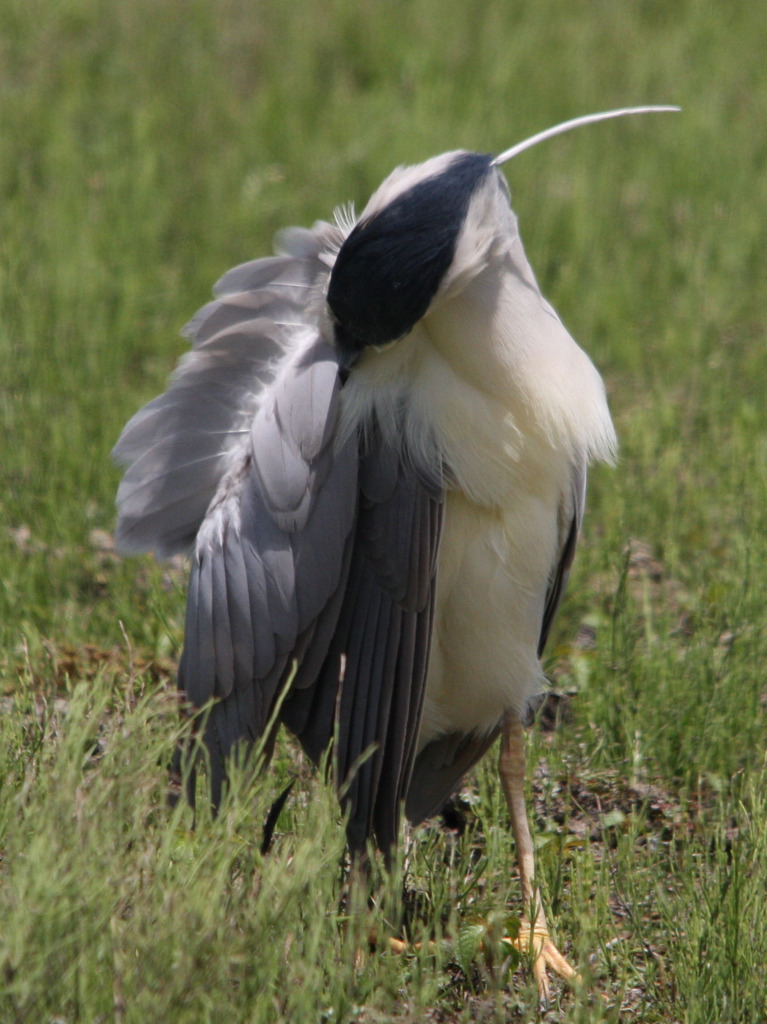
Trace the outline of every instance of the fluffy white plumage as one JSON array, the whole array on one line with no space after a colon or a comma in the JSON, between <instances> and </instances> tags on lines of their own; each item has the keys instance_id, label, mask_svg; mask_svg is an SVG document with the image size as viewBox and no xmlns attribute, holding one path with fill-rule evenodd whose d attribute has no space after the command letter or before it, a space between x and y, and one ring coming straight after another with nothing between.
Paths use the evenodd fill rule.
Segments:
<instances>
[{"instance_id":1,"label":"fluffy white plumage","mask_svg":"<svg viewBox=\"0 0 767 1024\"><path fill-rule=\"evenodd\" d=\"M391 444L403 444L424 466L434 466L436 450L456 483L448 492L437 576L437 604L419 745L421 750L440 734L456 731L492 732L507 707L521 715L544 684L537 651L547 589L558 564L567 528L582 497L572 493L590 460L614 461L617 444L601 377L542 295L525 254L503 179L493 173L472 197L451 265L428 312L407 337L379 351L366 350L343 392L342 411L344 437L375 415ZM376 190L361 218L373 217L425 176L439 173L458 154L448 153L413 168L398 169Z\"/></svg>"}]
</instances>

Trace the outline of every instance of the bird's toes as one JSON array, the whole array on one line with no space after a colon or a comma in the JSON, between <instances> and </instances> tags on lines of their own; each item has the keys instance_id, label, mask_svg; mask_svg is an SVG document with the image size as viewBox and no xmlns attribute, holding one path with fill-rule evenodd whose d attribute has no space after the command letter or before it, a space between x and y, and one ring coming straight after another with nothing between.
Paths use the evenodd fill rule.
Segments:
<instances>
[{"instance_id":1,"label":"bird's toes","mask_svg":"<svg viewBox=\"0 0 767 1024\"><path fill-rule=\"evenodd\" d=\"M517 938L507 940L520 952L532 957L532 969L538 992L540 1005L544 1007L548 1005L550 997L550 987L548 975L548 969L569 981L579 981L580 977L577 972L555 946L546 927L539 925L531 926L527 920L523 920Z\"/></svg>"}]
</instances>

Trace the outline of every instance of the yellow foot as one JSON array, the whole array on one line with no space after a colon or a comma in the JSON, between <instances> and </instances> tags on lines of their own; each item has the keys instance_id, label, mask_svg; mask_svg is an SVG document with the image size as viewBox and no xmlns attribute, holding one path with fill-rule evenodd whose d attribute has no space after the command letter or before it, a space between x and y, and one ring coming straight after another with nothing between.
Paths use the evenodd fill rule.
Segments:
<instances>
[{"instance_id":1,"label":"yellow foot","mask_svg":"<svg viewBox=\"0 0 767 1024\"><path fill-rule=\"evenodd\" d=\"M531 955L533 959L533 975L537 985L540 1003L544 1007L549 1003L550 991L547 969L550 969L567 980L581 980L577 973L555 946L546 927L538 924L533 928L525 918L521 923L519 935L515 938L506 940L521 953Z\"/></svg>"},{"instance_id":2,"label":"yellow foot","mask_svg":"<svg viewBox=\"0 0 767 1024\"><path fill-rule=\"evenodd\" d=\"M423 947L423 942L417 942L412 944L408 943L403 940L393 937L388 937L388 948L391 953L398 955L403 955L414 952L419 952ZM426 946L427 950L436 950L437 947L435 942L429 941Z\"/></svg>"},{"instance_id":3,"label":"yellow foot","mask_svg":"<svg viewBox=\"0 0 767 1024\"><path fill-rule=\"evenodd\" d=\"M388 944L390 952L399 955L403 955L408 951L409 947L407 943L400 939L390 936L388 939Z\"/></svg>"},{"instance_id":4,"label":"yellow foot","mask_svg":"<svg viewBox=\"0 0 767 1024\"><path fill-rule=\"evenodd\" d=\"M522 954L531 956L533 960L532 971L537 985L540 1005L545 1008L550 998L550 989L548 975L548 969L569 981L579 981L580 977L554 944L546 927L539 925L532 928L527 920L523 919L520 925L520 930L517 938L507 938L501 941L507 942ZM387 942L390 953L400 955L421 949L421 943L411 945L400 939L389 936ZM436 945L430 942L429 947Z\"/></svg>"}]
</instances>

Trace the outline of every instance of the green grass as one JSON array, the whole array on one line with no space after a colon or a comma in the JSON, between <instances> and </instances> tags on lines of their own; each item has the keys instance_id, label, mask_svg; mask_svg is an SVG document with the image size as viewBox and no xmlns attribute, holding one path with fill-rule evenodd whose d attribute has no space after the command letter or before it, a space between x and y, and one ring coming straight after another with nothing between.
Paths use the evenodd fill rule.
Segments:
<instances>
[{"instance_id":1,"label":"green grass","mask_svg":"<svg viewBox=\"0 0 767 1024\"><path fill-rule=\"evenodd\" d=\"M492 941L521 911L509 836L491 758L468 783L467 832L459 839L429 827L416 833L407 863L373 881L377 907L359 911L342 877L343 829L332 797L302 763L270 856L259 854L264 819L294 766L295 749L281 741L271 772L241 780L216 822L166 807L167 765L181 730L168 695L183 633L183 572L145 559L117 560L109 546L118 476L108 454L128 416L160 390L186 344L177 333L229 265L267 252L278 227L310 223L350 198L360 205L392 166L461 146L494 152L560 119L617 105L678 102L684 114L613 122L554 140L506 168L528 253L545 292L606 377L622 445L619 467L593 473L583 543L549 654L549 673L572 698L563 724L531 735L531 795L545 897L558 939L585 978L582 990L556 989L548 1021L755 1022L767 1019L767 808L766 803L767 349L765 216L767 212L767 14L760 3L677 2L396 0L291 4L281 0L5 0L0 13L0 1021L90 1022L527 1020L535 1018L535 996L526 970ZM408 923L413 936L436 940L410 956L356 955L374 923L382 936Z\"/></svg>"}]
</instances>

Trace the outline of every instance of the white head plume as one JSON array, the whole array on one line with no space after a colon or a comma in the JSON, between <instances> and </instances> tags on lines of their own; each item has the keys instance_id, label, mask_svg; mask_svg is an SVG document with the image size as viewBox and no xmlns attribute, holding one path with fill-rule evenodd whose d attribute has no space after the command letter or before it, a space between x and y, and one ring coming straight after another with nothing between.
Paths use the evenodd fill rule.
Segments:
<instances>
[{"instance_id":1,"label":"white head plume","mask_svg":"<svg viewBox=\"0 0 767 1024\"><path fill-rule=\"evenodd\" d=\"M617 109L585 115L574 118L548 128L516 144L496 157L492 162L494 166L499 166L540 142L578 127L604 120L630 115L657 112L678 112L682 108L667 105L657 106L652 105Z\"/></svg>"}]
</instances>

